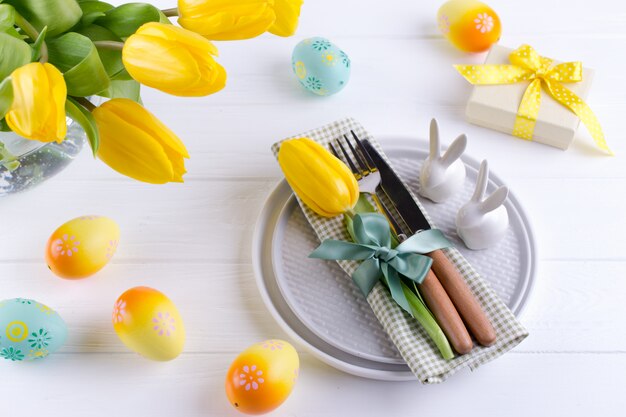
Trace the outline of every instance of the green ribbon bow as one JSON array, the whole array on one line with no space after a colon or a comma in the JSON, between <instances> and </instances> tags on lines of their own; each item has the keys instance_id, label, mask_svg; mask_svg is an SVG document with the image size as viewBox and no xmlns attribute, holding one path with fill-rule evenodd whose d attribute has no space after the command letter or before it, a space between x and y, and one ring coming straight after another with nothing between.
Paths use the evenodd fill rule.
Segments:
<instances>
[{"instance_id":1,"label":"green ribbon bow","mask_svg":"<svg viewBox=\"0 0 626 417\"><path fill-rule=\"evenodd\" d=\"M369 294L378 280L383 280L389 288L393 299L406 311L412 315L409 303L402 289L400 274L419 284L423 281L432 264L432 259L422 254L452 246L440 230L436 229L425 230L410 237L396 247L391 249L391 232L389 224L383 215L376 213L356 214L353 219L354 238L356 243L327 239L308 256L312 258L331 260L364 260L352 275L353 280L365 296Z\"/></svg>"}]
</instances>

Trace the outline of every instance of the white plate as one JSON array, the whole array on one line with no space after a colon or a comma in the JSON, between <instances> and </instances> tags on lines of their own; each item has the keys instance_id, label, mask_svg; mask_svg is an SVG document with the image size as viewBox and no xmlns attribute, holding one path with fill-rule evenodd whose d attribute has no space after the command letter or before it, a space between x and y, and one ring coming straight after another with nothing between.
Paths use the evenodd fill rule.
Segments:
<instances>
[{"instance_id":1,"label":"white plate","mask_svg":"<svg viewBox=\"0 0 626 417\"><path fill-rule=\"evenodd\" d=\"M267 200L258 221L254 236L253 260L258 286L265 303L282 328L320 359L334 367L359 376L385 380L413 380L413 376L379 323L365 299L350 279L336 263L310 259L308 255L319 243L315 234L306 221L287 183L283 180L277 186ZM422 198L422 202L436 224L456 246L474 267L492 286L517 316L526 303L534 281L536 265L536 250L533 235L527 218L512 192L505 204L512 224L507 234L497 247L482 251L469 251L458 238L454 226L455 214L459 207L471 197L475 183L479 162L464 155L468 176L463 190L450 201L443 204L434 204ZM382 138L383 148L401 177L416 191L418 183L419 167L427 155L428 144L424 141ZM504 183L491 171L488 193Z\"/></svg>"}]
</instances>

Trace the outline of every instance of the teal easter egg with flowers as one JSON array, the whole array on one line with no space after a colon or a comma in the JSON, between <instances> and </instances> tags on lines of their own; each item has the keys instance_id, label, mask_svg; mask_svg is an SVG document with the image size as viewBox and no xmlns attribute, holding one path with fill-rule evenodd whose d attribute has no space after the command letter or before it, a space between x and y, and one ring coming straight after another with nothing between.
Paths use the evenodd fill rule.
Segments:
<instances>
[{"instance_id":1,"label":"teal easter egg with flowers","mask_svg":"<svg viewBox=\"0 0 626 417\"><path fill-rule=\"evenodd\" d=\"M351 69L351 63L348 55L337 46L327 39L320 37L312 37L304 40L297 44L292 55L292 67L295 74L302 86L309 91L318 95L323 96L335 94L344 88L349 80Z\"/></svg>"},{"instance_id":2,"label":"teal easter egg with flowers","mask_svg":"<svg viewBox=\"0 0 626 417\"><path fill-rule=\"evenodd\" d=\"M21 298L17 298L0 301L0 358L11 361L24 361L44 358L63 346L67 338L67 327L64 321L55 311L43 304L33 300Z\"/></svg>"}]
</instances>

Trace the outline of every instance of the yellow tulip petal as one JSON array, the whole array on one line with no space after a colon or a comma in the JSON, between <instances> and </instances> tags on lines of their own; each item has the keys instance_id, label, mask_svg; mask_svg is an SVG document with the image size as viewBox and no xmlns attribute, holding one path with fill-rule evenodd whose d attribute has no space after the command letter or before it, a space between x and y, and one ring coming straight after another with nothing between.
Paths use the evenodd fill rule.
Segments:
<instances>
[{"instance_id":1,"label":"yellow tulip petal","mask_svg":"<svg viewBox=\"0 0 626 417\"><path fill-rule=\"evenodd\" d=\"M354 177L348 168L319 144L307 138L300 138L287 141L281 145L278 156L278 160L287 180L297 195L313 210L322 216L331 217L341 214L354 207L358 198L358 185Z\"/></svg>"},{"instance_id":2,"label":"yellow tulip petal","mask_svg":"<svg viewBox=\"0 0 626 417\"><path fill-rule=\"evenodd\" d=\"M300 12L303 0L275 0L274 8L276 16L276 20L272 26L267 30L272 34L285 37L294 35L297 28Z\"/></svg>"},{"instance_id":3,"label":"yellow tulip petal","mask_svg":"<svg viewBox=\"0 0 626 417\"><path fill-rule=\"evenodd\" d=\"M166 154L172 165L173 173L172 182L184 182L183 175L188 171L186 171L184 158L178 153L173 151L169 148L163 148Z\"/></svg>"},{"instance_id":4,"label":"yellow tulip petal","mask_svg":"<svg viewBox=\"0 0 626 417\"><path fill-rule=\"evenodd\" d=\"M218 48L208 40L195 32L179 27L154 22L150 22L143 25L137 30L136 34L158 38L175 42L182 44L184 47L194 49L199 53L205 53L207 52L215 56L218 56Z\"/></svg>"},{"instance_id":5,"label":"yellow tulip petal","mask_svg":"<svg viewBox=\"0 0 626 417\"><path fill-rule=\"evenodd\" d=\"M122 174L141 181L157 184L167 183L173 179L174 174L172 164L160 143L154 139L140 128L122 119L109 109L116 104L114 99L95 109L92 113L96 120L100 134L100 144L98 152L98 157L112 168Z\"/></svg>"},{"instance_id":6,"label":"yellow tulip petal","mask_svg":"<svg viewBox=\"0 0 626 417\"><path fill-rule=\"evenodd\" d=\"M183 96L205 96L219 91L225 87L227 75L225 70L221 65L214 63L214 68L210 71L200 68L203 75L196 84L190 85L185 89L178 92Z\"/></svg>"},{"instance_id":7,"label":"yellow tulip petal","mask_svg":"<svg viewBox=\"0 0 626 417\"><path fill-rule=\"evenodd\" d=\"M134 34L126 40L122 53L122 58L125 66L131 76L141 83L173 95L184 96L201 96L211 94L223 88L225 83L225 74L223 68L216 63L212 55L217 55L217 48L209 41L197 34L185 29L159 23L152 22L144 25Z\"/></svg>"},{"instance_id":8,"label":"yellow tulip petal","mask_svg":"<svg viewBox=\"0 0 626 417\"><path fill-rule=\"evenodd\" d=\"M179 0L178 7L180 15L178 23L185 28L200 34L208 39L221 40L237 40L255 37L265 32L276 20L276 16L273 7L274 0L241 0L237 1L227 0Z\"/></svg>"},{"instance_id":9,"label":"yellow tulip petal","mask_svg":"<svg viewBox=\"0 0 626 417\"><path fill-rule=\"evenodd\" d=\"M7 123L14 132L28 139L37 140L45 142L60 141L64 139L66 131L65 108L65 101L66 89L65 82L60 72L49 64L43 64L35 62L23 66L15 70L11 76L14 95L14 99L6 118Z\"/></svg>"},{"instance_id":10,"label":"yellow tulip petal","mask_svg":"<svg viewBox=\"0 0 626 417\"><path fill-rule=\"evenodd\" d=\"M65 104L67 96L67 88L62 73L54 66L48 63L44 63L43 65L48 77L51 88L51 100L54 105L54 110L56 117L56 134L57 142L59 143L63 141L67 133L67 125L65 108Z\"/></svg>"},{"instance_id":11,"label":"yellow tulip petal","mask_svg":"<svg viewBox=\"0 0 626 417\"><path fill-rule=\"evenodd\" d=\"M163 146L167 147L185 158L189 158L188 152L183 142L164 124L156 117L144 107L132 100L123 98L118 98L107 102L100 106L105 108L109 112L126 121L130 124L139 128L146 132Z\"/></svg>"},{"instance_id":12,"label":"yellow tulip petal","mask_svg":"<svg viewBox=\"0 0 626 417\"><path fill-rule=\"evenodd\" d=\"M177 47L177 45L163 40L141 35L133 35L126 41L122 54L123 63L130 75L135 79L145 85L159 89L168 93L175 94L178 90L183 89L191 83L196 83L201 76L198 66L192 55L184 48Z\"/></svg>"}]
</instances>

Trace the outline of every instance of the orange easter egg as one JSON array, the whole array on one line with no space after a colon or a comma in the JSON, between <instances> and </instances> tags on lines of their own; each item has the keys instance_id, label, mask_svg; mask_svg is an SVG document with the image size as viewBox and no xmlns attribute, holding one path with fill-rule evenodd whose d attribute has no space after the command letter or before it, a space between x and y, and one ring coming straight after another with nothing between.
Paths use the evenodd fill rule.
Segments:
<instances>
[{"instance_id":1,"label":"orange easter egg","mask_svg":"<svg viewBox=\"0 0 626 417\"><path fill-rule=\"evenodd\" d=\"M282 404L290 394L296 382L299 368L299 360L297 352L292 345L285 341L279 340L268 340L251 346L240 354L232 363L227 374L225 385L226 393L230 402L238 411L248 414L262 414L270 412Z\"/></svg>"},{"instance_id":2,"label":"orange easter egg","mask_svg":"<svg viewBox=\"0 0 626 417\"><path fill-rule=\"evenodd\" d=\"M53 232L48 241L45 254L46 262L51 271L60 277L68 279L79 279L95 274L107 264L116 250L120 236L120 231L116 222L109 218L102 216L95 216L91 215L73 219L63 224Z\"/></svg>"},{"instance_id":3,"label":"orange easter egg","mask_svg":"<svg viewBox=\"0 0 626 417\"><path fill-rule=\"evenodd\" d=\"M112 318L114 329L121 341L130 349L149 359L157 361L168 361L177 358L183 350L185 342L186 334L182 318L176 306L166 295L155 289L147 287L134 287L123 293L117 300L114 306Z\"/></svg>"},{"instance_id":4,"label":"orange easter egg","mask_svg":"<svg viewBox=\"0 0 626 417\"><path fill-rule=\"evenodd\" d=\"M500 39L502 29L500 19L493 9L486 4L475 0L450 0L442 5L439 10L437 18L440 31L454 46L463 51L470 52L481 52L487 50Z\"/></svg>"}]
</instances>

